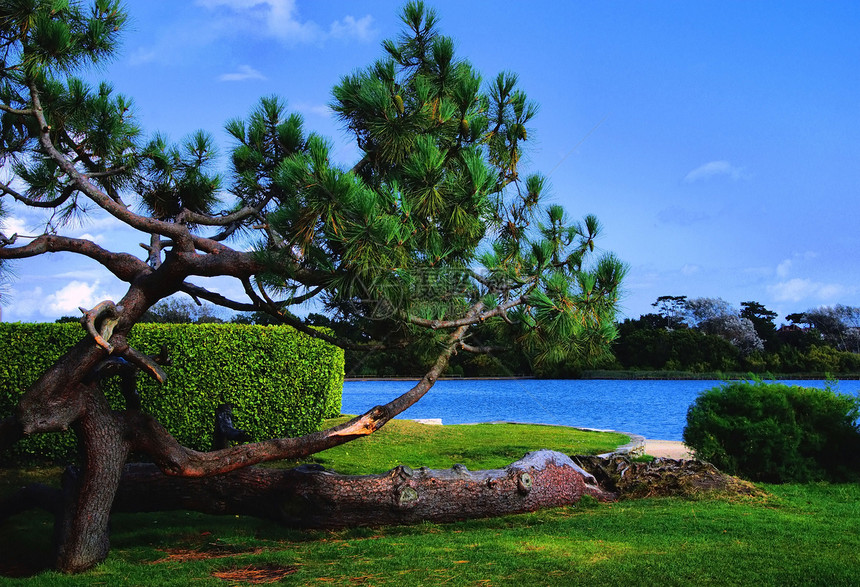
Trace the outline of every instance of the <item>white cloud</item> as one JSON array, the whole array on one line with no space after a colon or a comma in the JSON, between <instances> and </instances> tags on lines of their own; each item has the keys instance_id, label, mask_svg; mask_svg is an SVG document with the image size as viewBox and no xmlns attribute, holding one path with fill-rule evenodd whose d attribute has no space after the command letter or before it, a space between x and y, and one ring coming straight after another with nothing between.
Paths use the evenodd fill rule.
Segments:
<instances>
[{"instance_id":1,"label":"white cloud","mask_svg":"<svg viewBox=\"0 0 860 587\"><path fill-rule=\"evenodd\" d=\"M80 307L91 308L101 301L111 298L110 294L100 290L100 282L87 283L80 281L72 281L64 287L49 295L44 299L48 315L66 315L70 314L77 315Z\"/></svg>"},{"instance_id":2,"label":"white cloud","mask_svg":"<svg viewBox=\"0 0 860 587\"><path fill-rule=\"evenodd\" d=\"M222 74L218 79L225 82L252 80L266 80L267 78L259 71L248 65L240 65L235 72Z\"/></svg>"},{"instance_id":3,"label":"white cloud","mask_svg":"<svg viewBox=\"0 0 860 587\"><path fill-rule=\"evenodd\" d=\"M19 294L6 295L0 298L2 302L4 319L7 321L23 321L35 318L43 308L43 291L41 287L37 287L33 289Z\"/></svg>"},{"instance_id":4,"label":"white cloud","mask_svg":"<svg viewBox=\"0 0 860 587\"><path fill-rule=\"evenodd\" d=\"M375 32L372 26L373 20L369 14L359 19L349 16L344 17L341 21L336 21L331 24L329 33L332 38L340 39L347 38L354 38L363 41L368 41L373 39Z\"/></svg>"},{"instance_id":5,"label":"white cloud","mask_svg":"<svg viewBox=\"0 0 860 587\"><path fill-rule=\"evenodd\" d=\"M77 280L91 280L96 282L100 279L105 277L106 272L103 268L100 267L96 268L83 270L79 269L61 273L57 273L46 276L55 279L59 279L66 280L70 279Z\"/></svg>"},{"instance_id":6,"label":"white cloud","mask_svg":"<svg viewBox=\"0 0 860 587\"><path fill-rule=\"evenodd\" d=\"M142 47L138 47L129 57L129 65L136 66L152 62L157 60L159 54L157 50L151 47L146 48Z\"/></svg>"},{"instance_id":7,"label":"white cloud","mask_svg":"<svg viewBox=\"0 0 860 587\"><path fill-rule=\"evenodd\" d=\"M681 268L682 275L686 276L690 276L695 274L699 272L701 268L697 265L687 264Z\"/></svg>"},{"instance_id":8,"label":"white cloud","mask_svg":"<svg viewBox=\"0 0 860 587\"><path fill-rule=\"evenodd\" d=\"M183 9L184 19L173 21L165 20L156 34L147 38L144 45L131 49L128 59L128 65L135 66L157 63L174 66L181 62L194 62L205 48L225 40L274 39L288 46L321 44L329 40L366 42L375 40L378 36L372 16L357 17L349 15L333 21L328 25L301 18L297 2L293 0L198 0ZM188 29L193 29L195 34L188 34Z\"/></svg>"},{"instance_id":9,"label":"white cloud","mask_svg":"<svg viewBox=\"0 0 860 587\"><path fill-rule=\"evenodd\" d=\"M13 234L24 235L29 235L33 232L28 228L23 219L13 216L9 216L0 221L0 226L2 226L2 232L8 237L12 237Z\"/></svg>"},{"instance_id":10,"label":"white cloud","mask_svg":"<svg viewBox=\"0 0 860 587\"><path fill-rule=\"evenodd\" d=\"M824 303L834 302L847 293L848 289L841 285L816 282L809 279L794 278L768 287L768 289L776 300L782 302L797 302L808 300Z\"/></svg>"},{"instance_id":11,"label":"white cloud","mask_svg":"<svg viewBox=\"0 0 860 587\"><path fill-rule=\"evenodd\" d=\"M327 118L332 115L332 110L328 105L322 104L314 104L301 102L291 104L295 110L303 114L312 115Z\"/></svg>"},{"instance_id":12,"label":"white cloud","mask_svg":"<svg viewBox=\"0 0 860 587\"><path fill-rule=\"evenodd\" d=\"M97 242L103 242L105 234L119 231L127 233L129 229L123 222L108 214L103 214L97 207L90 210L92 214L82 213L68 221L62 228L62 234L75 238L81 238L93 240ZM15 233L32 237L43 234L52 219L53 209L45 210L28 208L22 204L15 202L10 208L11 215L0 221L0 226L7 237Z\"/></svg>"},{"instance_id":13,"label":"white cloud","mask_svg":"<svg viewBox=\"0 0 860 587\"><path fill-rule=\"evenodd\" d=\"M781 278L785 278L789 275L793 261L790 259L786 259L777 266L776 271L777 276Z\"/></svg>"},{"instance_id":14,"label":"white cloud","mask_svg":"<svg viewBox=\"0 0 860 587\"><path fill-rule=\"evenodd\" d=\"M807 251L803 253L796 253L790 258L784 260L776 266L776 273L777 277L784 279L788 277L794 268L797 261L800 261L800 265L803 266L805 261L809 261L818 257L817 253L811 251Z\"/></svg>"},{"instance_id":15,"label":"white cloud","mask_svg":"<svg viewBox=\"0 0 860 587\"><path fill-rule=\"evenodd\" d=\"M706 181L718 176L725 176L733 180L737 180L746 178L744 168L733 166L729 161L712 161L704 164L689 172L684 179L684 183L693 183L699 181Z\"/></svg>"},{"instance_id":16,"label":"white cloud","mask_svg":"<svg viewBox=\"0 0 860 587\"><path fill-rule=\"evenodd\" d=\"M90 233L85 233L76 238L78 238L91 241L97 244L104 244L107 240L104 235L98 234L94 235Z\"/></svg>"},{"instance_id":17,"label":"white cloud","mask_svg":"<svg viewBox=\"0 0 860 587\"><path fill-rule=\"evenodd\" d=\"M197 0L198 5L213 11L217 11L232 31L241 26L243 30L275 38L290 44L311 43L321 42L330 38L339 39L356 39L360 41L367 41L373 38L375 33L372 27L373 19L368 15L357 19L349 15L331 23L328 31L313 21L302 21L299 16L295 0Z\"/></svg>"}]
</instances>

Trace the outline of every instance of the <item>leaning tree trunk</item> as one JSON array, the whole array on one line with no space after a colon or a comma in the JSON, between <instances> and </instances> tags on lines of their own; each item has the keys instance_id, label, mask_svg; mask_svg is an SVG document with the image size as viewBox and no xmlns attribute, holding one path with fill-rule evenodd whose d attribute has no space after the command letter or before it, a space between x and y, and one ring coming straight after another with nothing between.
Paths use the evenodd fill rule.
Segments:
<instances>
[{"instance_id":1,"label":"leaning tree trunk","mask_svg":"<svg viewBox=\"0 0 860 587\"><path fill-rule=\"evenodd\" d=\"M420 399L432 387L471 323L460 324L451 334L433 366L413 388L388 403L330 429L302 437L273 439L203 453L183 447L153 418L139 411L136 397L126 397L127 411L112 412L98 385L98 378L140 367L161 382L166 378L155 357L148 357L127 345L126 330L148 304L135 289L124 298L125 307L105 301L86 313L83 320L94 340L80 343L25 392L14 417L0 421L0 447L24 435L75 428L83 451L82 473L69 475L63 491L62 512L56 523L57 569L64 572L81 572L106 559L109 548L108 524L111 511L119 509L154 510L181 508L217 513L248 513L303 527L335 527L437 520L441 521L528 511L574 502L585 493L603 496L590 477L563 455L526 459L500 471L470 473L462 467L446 471L411 470L403 466L386 475L353 478L322 471L291 471L241 470L261 462L303 457L372 433ZM35 490L18 494L10 503L0 505L0 521L26 504L44 501L46 492ZM124 462L132 450L149 455L163 473L132 467L123 481ZM466 318L474 318L483 306L478 302ZM121 388L134 393L133 384ZM107 356L123 357L122 363Z\"/></svg>"},{"instance_id":2,"label":"leaning tree trunk","mask_svg":"<svg viewBox=\"0 0 860 587\"><path fill-rule=\"evenodd\" d=\"M380 475L351 476L307 466L291 469L278 469L251 467L223 475L194 479L166 476L153 465L127 465L114 502L114 511L154 511L183 509L215 514L240 514L272 519L290 527L323 528L416 523L422 521L448 521L534 511L542 508L573 504L586 494L601 499L611 499L615 496L598 487L593 477L561 453L545 450L531 453L503 469L470 472L460 464L445 470L411 469L402 465Z\"/></svg>"},{"instance_id":3,"label":"leaning tree trunk","mask_svg":"<svg viewBox=\"0 0 860 587\"><path fill-rule=\"evenodd\" d=\"M83 474L79 476L65 475L63 491L64 505L62 512L56 519L55 533L57 554L56 559L57 570L70 573L83 571L104 560L109 552L109 519L114 496L121 478L129 447L121 420L112 413L102 393L88 393L88 408L84 416L74 427L82 447Z\"/></svg>"}]
</instances>

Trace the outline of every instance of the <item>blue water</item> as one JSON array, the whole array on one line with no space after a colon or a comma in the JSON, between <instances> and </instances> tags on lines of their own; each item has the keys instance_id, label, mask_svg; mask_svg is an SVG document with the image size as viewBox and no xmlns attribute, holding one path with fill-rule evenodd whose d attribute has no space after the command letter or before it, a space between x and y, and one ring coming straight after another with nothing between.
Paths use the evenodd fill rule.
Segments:
<instances>
[{"instance_id":1,"label":"blue water","mask_svg":"<svg viewBox=\"0 0 860 587\"><path fill-rule=\"evenodd\" d=\"M438 382L419 402L398 417L403 418L441 418L444 424L504 421L539 423L624 431L643 435L647 438L671 440L681 440L688 407L701 391L720 385L721 381L686 381L554 380L445 380ZM342 412L353 414L363 413L374 406L384 404L409 389L415 383L408 381L349 381L344 384ZM840 381L837 390L847 394L860 394L860 381ZM824 381L799 381L789 383L812 387L824 387Z\"/></svg>"}]
</instances>

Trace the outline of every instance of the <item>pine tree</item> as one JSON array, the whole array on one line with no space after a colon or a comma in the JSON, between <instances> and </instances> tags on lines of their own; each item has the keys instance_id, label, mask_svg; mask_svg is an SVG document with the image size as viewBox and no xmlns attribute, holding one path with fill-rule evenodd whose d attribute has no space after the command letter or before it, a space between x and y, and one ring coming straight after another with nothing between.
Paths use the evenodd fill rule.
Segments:
<instances>
[{"instance_id":1,"label":"pine tree","mask_svg":"<svg viewBox=\"0 0 860 587\"><path fill-rule=\"evenodd\" d=\"M531 125L538 108L518 86L516 75L505 71L486 83L468 62L455 56L453 40L438 34L436 13L413 1L401 11L405 29L398 39L384 42L384 57L363 71L345 77L334 87L332 107L356 141L362 156L350 170L331 164L329 142L312 131L276 97L265 97L248 117L233 119L226 127L233 140L229 178L222 178L212 169L217 156L211 136L201 131L177 146L158 135L146 140L135 120L131 101L105 83L93 88L75 75L111 57L128 17L117 0L95 0L87 7L69 0L10 0L0 4L0 41L5 49L0 75L2 160L15 176L0 188L3 199L54 211L42 234L32 239L0 234L0 262L60 251L86 255L129 286L121 301L104 301L85 313L83 322L91 336L70 350L25 393L15 413L0 421L0 449L23 436L75 428L85 459L79 491L61 515L57 566L70 572L89 568L108 554L107 519L125 460L131 452L144 453L170 475L196 478L222 474L265 461L302 457L371 433L422 397L445 369L452 352L487 352L471 335L476 324L495 329L539 366L602 357L615 335L613 323L624 267L612 254L593 259L600 225L594 216L572 223L561 206L544 206L547 178L522 171L523 153L534 132ZM112 412L92 375L109 355L119 356L159 380L167 376L155 360L128 346L127 333L155 303L178 292L238 311L264 312L307 333L346 348L369 349L418 345L432 355L423 380L396 399L335 428L301 438L264 441L202 454L182 447L153 418L135 411ZM146 258L105 250L93 241L63 235L68 220L89 214L111 216L145 236ZM288 308L313 299L328 309L373 325L374 340L346 340L311 328L295 318ZM248 299L235 301L193 283L196 276L229 276L243 283Z\"/></svg>"}]
</instances>

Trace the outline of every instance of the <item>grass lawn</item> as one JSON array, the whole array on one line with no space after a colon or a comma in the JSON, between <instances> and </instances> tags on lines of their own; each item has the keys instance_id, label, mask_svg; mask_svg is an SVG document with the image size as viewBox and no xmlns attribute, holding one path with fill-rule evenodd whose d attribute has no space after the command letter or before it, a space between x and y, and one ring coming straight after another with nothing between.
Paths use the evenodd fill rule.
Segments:
<instances>
[{"instance_id":1,"label":"grass lawn","mask_svg":"<svg viewBox=\"0 0 860 587\"><path fill-rule=\"evenodd\" d=\"M629 441L629 437L621 434L585 431L555 426L520 424L501 425L497 424L449 425L443 426L425 425L406 420L395 420L372 435L317 454L305 462L317 463L345 474L359 474L380 473L402 464L413 467L448 468L459 462L473 470L503 467L523 457L525 453L541 448L550 448L566 454L598 454L611 451ZM348 418L327 420L327 425L334 425ZM277 466L294 466L299 463L278 463Z\"/></svg>"},{"instance_id":2,"label":"grass lawn","mask_svg":"<svg viewBox=\"0 0 860 587\"><path fill-rule=\"evenodd\" d=\"M860 574L860 485L811 484L803 485L762 486L768 497L694 500L667 498L600 504L589 499L574 506L515 516L456 523L330 531L295 531L252 518L216 517L184 512L118 515L114 518L111 554L106 563L84 575L68 577L48 572L14 582L26 585L239 585L276 579L287 585L819 585L858 585ZM578 442L592 443L598 453L607 450L597 438L581 441L577 432L562 428L501 425L428 427L397 421L373 437L318 455L320 463L348 472L376 472L390 468L395 449L408 457L404 464L443 467L458 461L473 469L502 464L523 455L499 456L524 444L529 449L546 447L581 453ZM32 551L44 555L49 547L51 519L39 512L12 517L0 530L0 569L24 569L33 563ZM55 475L56 471L0 471L0 492L4 493L26 478ZM623 443L625 437L609 439L609 446Z\"/></svg>"}]
</instances>

